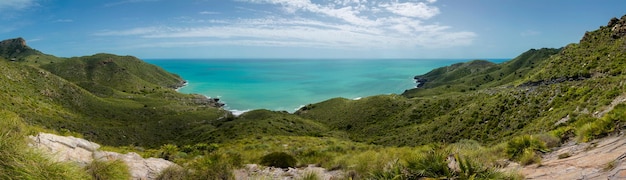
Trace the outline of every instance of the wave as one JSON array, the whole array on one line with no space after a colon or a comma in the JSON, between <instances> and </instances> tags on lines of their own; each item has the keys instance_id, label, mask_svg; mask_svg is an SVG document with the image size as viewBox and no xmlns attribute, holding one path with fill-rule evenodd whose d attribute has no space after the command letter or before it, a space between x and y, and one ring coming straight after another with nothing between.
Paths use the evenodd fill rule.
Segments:
<instances>
[{"instance_id":1,"label":"wave","mask_svg":"<svg viewBox=\"0 0 626 180\"><path fill-rule=\"evenodd\" d=\"M185 81L182 86L179 87L174 90L177 92L179 92L179 90L185 87L189 84L188 81L185 80Z\"/></svg>"},{"instance_id":2,"label":"wave","mask_svg":"<svg viewBox=\"0 0 626 180\"><path fill-rule=\"evenodd\" d=\"M238 110L235 109L231 110L227 110L229 111L235 116L237 117L244 113L249 112L247 111L251 111L250 109L246 110Z\"/></svg>"}]
</instances>

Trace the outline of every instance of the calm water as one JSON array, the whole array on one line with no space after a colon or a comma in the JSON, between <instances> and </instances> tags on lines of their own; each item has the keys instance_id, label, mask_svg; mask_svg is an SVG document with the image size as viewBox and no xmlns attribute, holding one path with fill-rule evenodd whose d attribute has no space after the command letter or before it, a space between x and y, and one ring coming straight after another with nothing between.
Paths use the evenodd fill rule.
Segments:
<instances>
[{"instance_id":1,"label":"calm water","mask_svg":"<svg viewBox=\"0 0 626 180\"><path fill-rule=\"evenodd\" d=\"M292 60L250 59L246 60L228 59L153 59L148 61L180 76L190 83L181 89L180 92L201 94L210 97L219 97L226 105L226 109L233 111L242 111L254 109L284 110L292 112L304 105L321 101L336 97L342 97L351 99L380 94L398 94L417 85L412 78L416 75L423 74L435 68L469 60L465 59L407 60L314 60ZM499 59L492 62L501 62L505 60Z\"/></svg>"}]
</instances>

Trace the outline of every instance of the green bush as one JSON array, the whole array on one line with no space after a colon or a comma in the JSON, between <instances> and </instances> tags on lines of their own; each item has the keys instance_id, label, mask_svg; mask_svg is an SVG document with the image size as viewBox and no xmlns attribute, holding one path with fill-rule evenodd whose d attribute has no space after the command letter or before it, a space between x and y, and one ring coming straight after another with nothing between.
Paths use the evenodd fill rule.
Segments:
<instances>
[{"instance_id":1,"label":"green bush","mask_svg":"<svg viewBox=\"0 0 626 180\"><path fill-rule=\"evenodd\" d=\"M383 169L373 170L375 171L371 173L370 178L371 179L377 179L384 180L393 179L391 180L400 179L408 179L410 175L410 174L405 173L405 167L396 160L392 162L391 162Z\"/></svg>"},{"instance_id":2,"label":"green bush","mask_svg":"<svg viewBox=\"0 0 626 180\"><path fill-rule=\"evenodd\" d=\"M515 160L521 160L522 155L527 151L530 152L539 151L547 151L547 149L545 143L537 138L534 137L530 135L524 135L513 138L507 144L506 150L505 151L509 158Z\"/></svg>"},{"instance_id":3,"label":"green bush","mask_svg":"<svg viewBox=\"0 0 626 180\"><path fill-rule=\"evenodd\" d=\"M198 179L220 179L225 180L230 179L234 179L233 170L239 167L240 160L237 155L219 154L214 153L212 154L203 156L199 158L193 160L184 167L190 169L189 172L184 179L189 179L193 180Z\"/></svg>"},{"instance_id":4,"label":"green bush","mask_svg":"<svg viewBox=\"0 0 626 180\"><path fill-rule=\"evenodd\" d=\"M273 152L262 157L261 160L261 165L276 167L281 168L295 167L297 162L297 161L293 156L288 154L284 152Z\"/></svg>"},{"instance_id":5,"label":"green bush","mask_svg":"<svg viewBox=\"0 0 626 180\"><path fill-rule=\"evenodd\" d=\"M181 180L186 179L189 174L185 169L178 166L170 166L162 171L156 179L157 180Z\"/></svg>"},{"instance_id":6,"label":"green bush","mask_svg":"<svg viewBox=\"0 0 626 180\"><path fill-rule=\"evenodd\" d=\"M521 165L528 165L541 162L541 158L540 156L536 154L536 151L529 149L524 149L524 150L519 158L519 161Z\"/></svg>"},{"instance_id":7,"label":"green bush","mask_svg":"<svg viewBox=\"0 0 626 180\"><path fill-rule=\"evenodd\" d=\"M443 151L431 150L424 154L420 157L411 160L407 160L407 167L410 173L415 175L419 177L442 178L450 178L454 176L453 174L454 172L448 168L448 164L447 159L451 152Z\"/></svg>"},{"instance_id":8,"label":"green bush","mask_svg":"<svg viewBox=\"0 0 626 180\"><path fill-rule=\"evenodd\" d=\"M159 156L159 157L164 159L167 160L173 160L176 156L178 153L178 148L176 145L170 144L164 144L166 145L162 145L159 150L160 151Z\"/></svg>"},{"instance_id":9,"label":"green bush","mask_svg":"<svg viewBox=\"0 0 626 180\"><path fill-rule=\"evenodd\" d=\"M88 164L85 168L90 175L91 175L93 179L98 180L119 180L130 179L131 177L128 167L123 161L119 160L109 161L105 161L95 160Z\"/></svg>"}]
</instances>

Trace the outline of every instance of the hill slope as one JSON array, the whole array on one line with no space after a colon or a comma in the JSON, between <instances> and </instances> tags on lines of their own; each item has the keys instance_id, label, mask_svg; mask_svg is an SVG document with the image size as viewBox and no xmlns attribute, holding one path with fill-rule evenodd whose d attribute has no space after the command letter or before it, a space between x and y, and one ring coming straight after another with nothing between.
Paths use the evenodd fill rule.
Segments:
<instances>
[{"instance_id":1,"label":"hill slope","mask_svg":"<svg viewBox=\"0 0 626 180\"><path fill-rule=\"evenodd\" d=\"M0 67L3 73L0 77L0 85L3 92L0 96L0 106L17 114L30 124L61 131L71 131L83 134L86 138L110 145L126 145L133 144L147 146L155 146L169 142L175 142L185 131L197 126L190 123L216 119L229 115L229 113L216 107L220 105L215 101L200 95L188 95L175 92L173 88L181 85L182 81L179 77L164 71L160 68L143 62L133 57L123 57L104 54L66 59L46 55L31 49L18 39L2 41L0 48L5 52L22 52L10 54L24 59L15 61L0 58ZM48 64L34 63L27 60L45 56L51 60Z\"/></svg>"},{"instance_id":2,"label":"hill slope","mask_svg":"<svg viewBox=\"0 0 626 180\"><path fill-rule=\"evenodd\" d=\"M306 106L297 112L300 116L318 121L329 125L331 129L345 131L352 140L387 145L418 145L439 142L454 142L464 139L471 139L486 143L495 143L505 141L518 135L550 132L554 130L563 131L568 133L558 132L560 138L569 138L574 134L580 138L601 136L616 129L598 130L585 129L585 123L606 123L610 121L620 125L619 120L603 117L604 112L611 109L611 104L616 98L623 97L626 90L623 84L626 77L621 73L626 67L625 38L620 28L626 26L626 15L619 20L615 20L595 31L588 32L579 44L573 44L561 49L548 49L530 50L510 61L500 64L495 64L484 61L475 61L439 68L415 78L423 83L419 88L408 90L402 96L388 95L365 98L361 100L334 99Z\"/></svg>"}]
</instances>

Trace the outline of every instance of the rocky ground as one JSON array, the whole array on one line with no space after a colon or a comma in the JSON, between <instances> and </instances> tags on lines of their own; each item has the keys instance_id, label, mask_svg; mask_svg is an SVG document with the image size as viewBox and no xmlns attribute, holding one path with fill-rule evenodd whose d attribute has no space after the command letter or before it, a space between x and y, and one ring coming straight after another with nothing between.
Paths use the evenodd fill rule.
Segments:
<instances>
[{"instance_id":1,"label":"rocky ground","mask_svg":"<svg viewBox=\"0 0 626 180\"><path fill-rule=\"evenodd\" d=\"M235 170L235 179L240 180L270 179L275 180L292 180L305 179L305 177L317 177L317 179L324 180L340 179L340 178L344 177L344 173L341 170L329 171L323 168L311 165L307 167L297 168L291 168L285 169L269 167L265 167L254 164L248 164L242 169Z\"/></svg>"},{"instance_id":2,"label":"rocky ground","mask_svg":"<svg viewBox=\"0 0 626 180\"><path fill-rule=\"evenodd\" d=\"M578 143L572 141L543 155L541 163L527 166L521 166L516 163L511 163L502 170L518 172L528 179L626 179L626 136L622 133L587 143ZM72 137L67 137L44 133L29 137L33 140L31 145L51 154L57 161L71 161L83 166L94 160L112 160L119 159L124 161L129 166L133 179L155 179L162 170L175 164L164 159L152 158L145 159L134 153L123 154L98 150L100 145L83 139ZM285 169L261 166L254 164L248 164L244 168L235 170L235 178L239 180L267 179L280 180L287 180L302 179L312 174L319 179L329 180L344 177L344 171L329 171L320 167L313 166Z\"/></svg>"},{"instance_id":3,"label":"rocky ground","mask_svg":"<svg viewBox=\"0 0 626 180\"><path fill-rule=\"evenodd\" d=\"M522 167L518 164L514 163L509 164L506 170L519 172L527 179L617 179L626 179L626 136L620 134L587 143L576 143L573 141L565 144L549 153L544 154L541 163Z\"/></svg>"},{"instance_id":4,"label":"rocky ground","mask_svg":"<svg viewBox=\"0 0 626 180\"><path fill-rule=\"evenodd\" d=\"M36 136L29 136L32 141L31 146L41 149L45 153L49 153L55 160L65 162L73 162L81 166L85 166L94 160L121 160L127 164L133 180L145 180L156 179L163 169L176 164L160 158L152 158L144 159L138 154L134 153L122 154L114 152L103 151L99 151L100 145L80 138L60 136L46 133L40 133Z\"/></svg>"}]
</instances>

